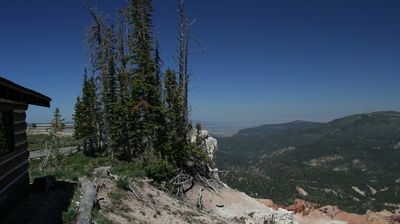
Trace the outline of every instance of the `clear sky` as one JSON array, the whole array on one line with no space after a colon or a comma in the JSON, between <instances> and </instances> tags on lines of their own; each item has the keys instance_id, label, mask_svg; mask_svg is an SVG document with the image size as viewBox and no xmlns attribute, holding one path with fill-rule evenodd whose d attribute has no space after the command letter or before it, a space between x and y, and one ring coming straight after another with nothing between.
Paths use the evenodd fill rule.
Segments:
<instances>
[{"instance_id":1,"label":"clear sky","mask_svg":"<svg viewBox=\"0 0 400 224\"><path fill-rule=\"evenodd\" d=\"M197 20L193 27L193 32L209 50L191 57L189 62L193 76L191 84L190 100L193 120L247 124L273 123L300 119L318 121L324 121L350 114L384 110L400 110L400 1L394 0L255 0L240 1L231 0L185 0L190 13ZM85 64L85 28L91 20L81 0L0 0L0 75L6 78L52 97L52 109L31 106L28 115L29 122L45 122L50 120L54 108L59 107L65 118L70 122L76 97L80 94L83 68ZM175 0L155 0L154 24L160 26L162 51L165 67L176 67L175 59L177 42L176 26L177 20ZM98 0L101 9L111 13L126 0Z\"/></svg>"}]
</instances>

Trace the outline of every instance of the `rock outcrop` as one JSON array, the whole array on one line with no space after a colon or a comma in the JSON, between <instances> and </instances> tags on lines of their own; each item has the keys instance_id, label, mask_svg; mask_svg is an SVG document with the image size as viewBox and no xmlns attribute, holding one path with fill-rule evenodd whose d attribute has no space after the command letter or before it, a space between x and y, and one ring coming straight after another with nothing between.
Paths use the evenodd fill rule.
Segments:
<instances>
[{"instance_id":1,"label":"rock outcrop","mask_svg":"<svg viewBox=\"0 0 400 224\"><path fill-rule=\"evenodd\" d=\"M294 213L278 207L275 209L268 207L251 197L242 192L232 189L225 184L221 182L221 186L217 189L217 193L210 190L203 190L202 196L203 206L204 210L209 211L224 219L228 220L232 223L255 224L263 224L267 223L280 224L297 224L294 221ZM191 132L190 138L191 142L200 142L204 151L212 162L218 149L217 140L209 135L207 130L196 130L196 129ZM189 204L195 205L202 187L197 185L187 192L185 200ZM210 173L211 171L218 180L218 170L213 162L209 165Z\"/></svg>"},{"instance_id":2,"label":"rock outcrop","mask_svg":"<svg viewBox=\"0 0 400 224\"><path fill-rule=\"evenodd\" d=\"M209 170L215 178L219 180L218 171L214 163L214 158L218 148L217 140L209 135L207 130L201 130L193 129L190 136L190 140L192 143L196 142L200 142L203 150L210 159L211 163L207 165Z\"/></svg>"},{"instance_id":3,"label":"rock outcrop","mask_svg":"<svg viewBox=\"0 0 400 224\"><path fill-rule=\"evenodd\" d=\"M191 134L190 139L191 142L195 142L199 139L201 141L203 149L210 159L211 160L213 160L216 153L218 149L217 140L209 135L208 131L206 130L200 130L194 129Z\"/></svg>"}]
</instances>

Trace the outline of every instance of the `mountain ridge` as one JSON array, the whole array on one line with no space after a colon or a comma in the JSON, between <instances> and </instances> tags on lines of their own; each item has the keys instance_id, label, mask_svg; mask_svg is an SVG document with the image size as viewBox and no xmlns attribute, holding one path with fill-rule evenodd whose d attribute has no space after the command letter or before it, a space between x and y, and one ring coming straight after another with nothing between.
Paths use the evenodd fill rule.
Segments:
<instances>
[{"instance_id":1,"label":"mountain ridge","mask_svg":"<svg viewBox=\"0 0 400 224\"><path fill-rule=\"evenodd\" d=\"M236 135L241 134L243 135L248 134L253 134L260 133L263 129L274 128L278 129L291 128L302 128L300 127L311 128L317 126L327 125L330 124L339 123L342 121L350 119L362 118L362 116L387 116L391 115L400 118L400 112L388 110L389 111L378 111L366 113L362 113L345 116L340 118L332 119L331 121L325 122L321 122L302 120L296 120L288 122L273 124L266 124L253 127L249 128L242 129L237 132Z\"/></svg>"},{"instance_id":2,"label":"mountain ridge","mask_svg":"<svg viewBox=\"0 0 400 224\"><path fill-rule=\"evenodd\" d=\"M282 124L264 125L240 131L232 137L218 138L220 150L217 156L217 166L224 170L243 170L255 175L242 175L238 173L226 173L221 177L227 183L253 196L261 195L262 197L269 198L283 204L289 204L292 199L301 198L321 203L331 204L327 198L335 202L345 210L355 212L364 212L368 209L378 210L391 208L384 205L390 203L399 204L400 186L397 181L400 177L400 151L398 145L400 141L400 112L392 111L379 111L365 114L357 114L335 119L326 123L318 122L296 121ZM302 188L309 192L308 196L300 195L296 188ZM374 194L369 188L378 189ZM259 177L265 176L270 178L263 179ZM251 182L252 188L248 187Z\"/></svg>"}]
</instances>

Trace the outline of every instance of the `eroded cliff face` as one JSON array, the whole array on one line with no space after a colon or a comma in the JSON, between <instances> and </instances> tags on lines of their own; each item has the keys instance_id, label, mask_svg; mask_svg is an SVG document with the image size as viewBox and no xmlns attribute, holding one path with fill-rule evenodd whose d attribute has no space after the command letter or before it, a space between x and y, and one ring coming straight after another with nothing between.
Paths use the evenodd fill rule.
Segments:
<instances>
[{"instance_id":1,"label":"eroded cliff face","mask_svg":"<svg viewBox=\"0 0 400 224\"><path fill-rule=\"evenodd\" d=\"M294 204L284 208L295 213L294 220L299 224L400 224L400 211L394 213L384 210L380 212L375 212L369 211L365 214L359 214L349 213L341 210L336 206L322 206L318 204L309 202L303 200L297 199ZM261 202L266 206L272 208L277 209L282 208L282 206L274 204L271 200L267 199L257 199Z\"/></svg>"}]
</instances>

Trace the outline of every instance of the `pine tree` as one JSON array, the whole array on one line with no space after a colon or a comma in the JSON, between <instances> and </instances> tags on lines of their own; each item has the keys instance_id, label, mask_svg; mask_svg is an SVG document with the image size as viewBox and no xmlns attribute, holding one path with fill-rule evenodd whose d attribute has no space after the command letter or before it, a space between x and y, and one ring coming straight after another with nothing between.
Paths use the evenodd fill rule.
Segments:
<instances>
[{"instance_id":1,"label":"pine tree","mask_svg":"<svg viewBox=\"0 0 400 224\"><path fill-rule=\"evenodd\" d=\"M147 149L156 148L160 144L159 137L164 122L162 105L160 97L160 81L156 73L156 65L153 57L152 36L152 5L150 0L132 0L130 5L127 10L128 18L128 24L130 28L130 37L128 41L130 63L132 64L134 74L131 87L131 100L132 109L130 119L131 126L130 128L131 136L137 136L132 139L132 143L135 148L136 153L140 153Z\"/></svg>"},{"instance_id":2,"label":"pine tree","mask_svg":"<svg viewBox=\"0 0 400 224\"><path fill-rule=\"evenodd\" d=\"M156 69L156 79L158 83L160 92L161 102L165 101L164 100L163 93L163 81L162 83L163 77L162 78L163 73L161 71L162 63L163 63L161 58L160 51L160 30L157 26L155 47L154 56L155 63Z\"/></svg>"},{"instance_id":3,"label":"pine tree","mask_svg":"<svg viewBox=\"0 0 400 224\"><path fill-rule=\"evenodd\" d=\"M184 135L186 123L183 116L182 109L180 91L177 81L176 73L172 70L168 69L165 74L165 98L167 110L166 115L167 122L166 127L166 132L169 137L169 144L166 148L166 155L173 158L178 166L187 158L185 150L187 143L186 135Z\"/></svg>"},{"instance_id":4,"label":"pine tree","mask_svg":"<svg viewBox=\"0 0 400 224\"><path fill-rule=\"evenodd\" d=\"M105 127L108 139L106 140L109 153L113 155L113 148L116 147L115 142L117 133L115 132L117 131L115 126L117 117L116 113L117 107L117 99L116 76L115 66L113 56L110 56L108 64L108 71L106 75L106 81L104 91L105 91L104 96L104 114L106 122L106 127Z\"/></svg>"},{"instance_id":5,"label":"pine tree","mask_svg":"<svg viewBox=\"0 0 400 224\"><path fill-rule=\"evenodd\" d=\"M74 106L75 111L73 115L74 125L74 136L76 140L81 139L82 137L83 130L84 114L83 115L84 107L83 109L84 105L83 104L80 96L79 95L76 99L75 108Z\"/></svg>"},{"instance_id":6,"label":"pine tree","mask_svg":"<svg viewBox=\"0 0 400 224\"><path fill-rule=\"evenodd\" d=\"M123 35L123 21L120 13L118 20L118 26L117 30L116 39L117 59L115 64L117 65L117 86L118 92L116 102L114 106L114 116L115 118L112 132L114 144L114 147L118 157L122 159L128 160L132 159L131 148L132 148L129 143L130 136L128 130L128 124L130 101L130 95L129 88L131 84L131 79L130 74L127 70L127 57L125 51L125 41Z\"/></svg>"},{"instance_id":7,"label":"pine tree","mask_svg":"<svg viewBox=\"0 0 400 224\"><path fill-rule=\"evenodd\" d=\"M81 140L87 137L88 136L87 129L87 120L88 116L89 115L85 114L87 109L85 103L88 101L86 100L87 96L84 97L83 95L85 95L87 91L88 81L86 67L84 70L82 92L82 97L78 96L77 99L75 106L75 111L73 116L74 124L74 136L76 140ZM83 98L85 98L85 102L84 103Z\"/></svg>"},{"instance_id":8,"label":"pine tree","mask_svg":"<svg viewBox=\"0 0 400 224\"><path fill-rule=\"evenodd\" d=\"M75 106L75 111L74 118L76 130L75 136L77 140L81 140L83 145L82 146L85 153L92 156L96 154L101 152L102 147L101 138L101 118L100 107L97 99L96 90L96 86L94 77L92 76L88 79L86 70L85 68L84 77L82 91L82 96L77 98L77 102Z\"/></svg>"},{"instance_id":9,"label":"pine tree","mask_svg":"<svg viewBox=\"0 0 400 224\"><path fill-rule=\"evenodd\" d=\"M50 124L51 124L50 131L51 134L55 134L57 135L62 132L65 128L64 118L63 120L61 117L61 116L59 108L56 108L54 112L54 115L52 120Z\"/></svg>"},{"instance_id":10,"label":"pine tree","mask_svg":"<svg viewBox=\"0 0 400 224\"><path fill-rule=\"evenodd\" d=\"M65 124L64 120L61 116L59 108L56 108L53 115L53 119L50 122L51 126L50 127L49 134L47 137L47 144L49 152L49 153L45 160L43 161L42 168L46 167L48 165L48 161L50 158L50 164L52 167L56 167L60 158L59 150L61 147L61 134L64 130L65 128Z\"/></svg>"}]
</instances>

